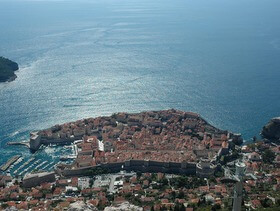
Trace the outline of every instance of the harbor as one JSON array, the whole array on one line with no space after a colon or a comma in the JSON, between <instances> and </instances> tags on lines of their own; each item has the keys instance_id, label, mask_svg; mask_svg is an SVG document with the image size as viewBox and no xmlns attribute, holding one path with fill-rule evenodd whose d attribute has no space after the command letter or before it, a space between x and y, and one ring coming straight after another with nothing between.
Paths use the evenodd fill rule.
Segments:
<instances>
[{"instance_id":1,"label":"harbor","mask_svg":"<svg viewBox=\"0 0 280 211\"><path fill-rule=\"evenodd\" d=\"M63 146L61 145L52 144L45 146L41 146L40 150L29 156L26 154L24 152L27 142L8 142L7 145L15 145L23 150L22 154L11 157L8 161L2 163L0 170L7 175L19 177L23 177L27 174L32 172L49 171L53 170L58 163L64 163L68 164L72 162L76 158L77 154L77 143Z\"/></svg>"},{"instance_id":2,"label":"harbor","mask_svg":"<svg viewBox=\"0 0 280 211\"><path fill-rule=\"evenodd\" d=\"M21 169L23 169L33 161L36 159L32 157L33 158L31 158L21 165L20 166L18 169L14 171L14 174L18 174L16 173L20 172Z\"/></svg>"},{"instance_id":3,"label":"harbor","mask_svg":"<svg viewBox=\"0 0 280 211\"><path fill-rule=\"evenodd\" d=\"M77 145L79 142L80 144L82 140L77 140L79 141L76 141L72 144L69 146L67 146L67 145L63 147L66 149L70 148L72 150L72 154L68 155L64 155L60 156L60 160L63 161L72 161L77 158L78 153L78 149Z\"/></svg>"}]
</instances>

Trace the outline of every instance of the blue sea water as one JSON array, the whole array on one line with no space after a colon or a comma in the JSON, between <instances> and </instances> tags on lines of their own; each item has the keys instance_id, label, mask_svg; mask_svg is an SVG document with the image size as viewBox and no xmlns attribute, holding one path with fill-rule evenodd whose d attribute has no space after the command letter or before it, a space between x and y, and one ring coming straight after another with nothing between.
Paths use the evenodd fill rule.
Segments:
<instances>
[{"instance_id":1,"label":"blue sea water","mask_svg":"<svg viewBox=\"0 0 280 211\"><path fill-rule=\"evenodd\" d=\"M280 0L274 0L148 0L72 0L66 1L52 0L0 0L0 55L7 57L19 63L20 69L17 73L18 78L14 82L0 84L0 164L15 154L21 153L28 159L31 155L25 147L6 146L7 141L17 141L28 140L30 131L46 128L58 123L62 123L88 117L111 114L118 111L133 112L173 108L200 113L209 122L220 128L242 133L246 140L257 134L270 118L280 115ZM38 159L57 160L57 151L47 148L35 155Z\"/></svg>"}]
</instances>

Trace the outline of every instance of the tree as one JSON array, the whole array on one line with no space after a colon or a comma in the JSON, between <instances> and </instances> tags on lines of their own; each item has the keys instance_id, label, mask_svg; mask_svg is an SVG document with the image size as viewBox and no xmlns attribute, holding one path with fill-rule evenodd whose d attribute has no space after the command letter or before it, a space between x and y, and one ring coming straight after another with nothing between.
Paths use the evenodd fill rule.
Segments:
<instances>
[{"instance_id":1,"label":"tree","mask_svg":"<svg viewBox=\"0 0 280 211\"><path fill-rule=\"evenodd\" d=\"M270 199L266 198L262 200L261 199L261 203L264 208L272 207L273 205L273 203Z\"/></svg>"},{"instance_id":2,"label":"tree","mask_svg":"<svg viewBox=\"0 0 280 211\"><path fill-rule=\"evenodd\" d=\"M182 205L181 203L180 207L180 211L185 211L186 209L186 208L183 203Z\"/></svg>"},{"instance_id":3,"label":"tree","mask_svg":"<svg viewBox=\"0 0 280 211\"><path fill-rule=\"evenodd\" d=\"M180 211L180 206L178 202L176 202L174 207L174 211Z\"/></svg>"},{"instance_id":4,"label":"tree","mask_svg":"<svg viewBox=\"0 0 280 211\"><path fill-rule=\"evenodd\" d=\"M210 183L216 183L216 180L214 176L211 176L209 180Z\"/></svg>"},{"instance_id":5,"label":"tree","mask_svg":"<svg viewBox=\"0 0 280 211\"><path fill-rule=\"evenodd\" d=\"M178 197L179 199L183 199L185 195L183 191L179 191Z\"/></svg>"},{"instance_id":6,"label":"tree","mask_svg":"<svg viewBox=\"0 0 280 211\"><path fill-rule=\"evenodd\" d=\"M253 138L253 139L254 144L257 140L257 137L255 135Z\"/></svg>"},{"instance_id":7,"label":"tree","mask_svg":"<svg viewBox=\"0 0 280 211\"><path fill-rule=\"evenodd\" d=\"M141 177L142 173L138 171L139 172L136 172L137 179L139 179Z\"/></svg>"},{"instance_id":8,"label":"tree","mask_svg":"<svg viewBox=\"0 0 280 211\"><path fill-rule=\"evenodd\" d=\"M90 178L89 184L91 188L92 187L94 182L93 178Z\"/></svg>"},{"instance_id":9,"label":"tree","mask_svg":"<svg viewBox=\"0 0 280 211\"><path fill-rule=\"evenodd\" d=\"M1 207L4 209L8 208L10 206L8 204L4 203L0 205L2 206Z\"/></svg>"},{"instance_id":10,"label":"tree","mask_svg":"<svg viewBox=\"0 0 280 211\"><path fill-rule=\"evenodd\" d=\"M213 211L215 211L221 209L221 208L220 204L217 204L213 205L214 206L210 209Z\"/></svg>"},{"instance_id":11,"label":"tree","mask_svg":"<svg viewBox=\"0 0 280 211\"><path fill-rule=\"evenodd\" d=\"M166 211L168 209L164 206L161 206L160 211Z\"/></svg>"},{"instance_id":12,"label":"tree","mask_svg":"<svg viewBox=\"0 0 280 211\"><path fill-rule=\"evenodd\" d=\"M157 179L157 175L154 173L152 173L151 177L152 181L155 181Z\"/></svg>"},{"instance_id":13,"label":"tree","mask_svg":"<svg viewBox=\"0 0 280 211\"><path fill-rule=\"evenodd\" d=\"M171 193L171 198L174 200L176 197L176 193L177 192L173 191Z\"/></svg>"},{"instance_id":14,"label":"tree","mask_svg":"<svg viewBox=\"0 0 280 211\"><path fill-rule=\"evenodd\" d=\"M163 186L169 185L168 184L168 180L165 178L164 178L159 181Z\"/></svg>"},{"instance_id":15,"label":"tree","mask_svg":"<svg viewBox=\"0 0 280 211\"><path fill-rule=\"evenodd\" d=\"M262 155L263 161L266 163L272 163L274 161L275 157L276 157L274 152L269 149L268 149L264 150L264 151Z\"/></svg>"}]
</instances>

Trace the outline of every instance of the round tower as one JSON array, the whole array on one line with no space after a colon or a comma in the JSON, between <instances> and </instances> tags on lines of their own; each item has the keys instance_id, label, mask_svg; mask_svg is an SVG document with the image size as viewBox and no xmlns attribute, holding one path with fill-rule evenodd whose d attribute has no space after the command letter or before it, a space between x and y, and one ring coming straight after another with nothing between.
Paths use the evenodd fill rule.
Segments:
<instances>
[{"instance_id":1,"label":"round tower","mask_svg":"<svg viewBox=\"0 0 280 211\"><path fill-rule=\"evenodd\" d=\"M241 181L245 175L246 167L245 163L241 162L237 162L237 163L235 164L236 168L235 174Z\"/></svg>"}]
</instances>

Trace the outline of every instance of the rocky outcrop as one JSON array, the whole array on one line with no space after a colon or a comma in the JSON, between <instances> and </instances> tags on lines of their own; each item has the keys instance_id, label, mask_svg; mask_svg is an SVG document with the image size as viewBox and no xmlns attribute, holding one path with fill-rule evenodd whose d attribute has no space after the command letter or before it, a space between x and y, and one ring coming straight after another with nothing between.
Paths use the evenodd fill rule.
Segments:
<instances>
[{"instance_id":1,"label":"rocky outcrop","mask_svg":"<svg viewBox=\"0 0 280 211\"><path fill-rule=\"evenodd\" d=\"M132 210L137 211L143 211L143 208L137 206L129 203L130 202L124 202L122 203L114 206L106 207L105 207L104 211L128 211Z\"/></svg>"},{"instance_id":2,"label":"rocky outcrop","mask_svg":"<svg viewBox=\"0 0 280 211\"><path fill-rule=\"evenodd\" d=\"M278 117L270 120L268 124L264 126L261 132L262 137L273 141L280 141L280 117Z\"/></svg>"},{"instance_id":3,"label":"rocky outcrop","mask_svg":"<svg viewBox=\"0 0 280 211\"><path fill-rule=\"evenodd\" d=\"M0 82L4 82L8 81L9 82L15 80L17 76L16 75L14 72L18 70L19 68L18 64L6 58L0 56Z\"/></svg>"},{"instance_id":4,"label":"rocky outcrop","mask_svg":"<svg viewBox=\"0 0 280 211\"><path fill-rule=\"evenodd\" d=\"M67 211L97 211L98 209L92 205L90 204L86 204L85 202L81 201L77 201L77 202L70 204L69 209L68 207Z\"/></svg>"},{"instance_id":5,"label":"rocky outcrop","mask_svg":"<svg viewBox=\"0 0 280 211\"><path fill-rule=\"evenodd\" d=\"M18 209L16 207L12 206L13 207L9 207L4 210L5 211L18 211Z\"/></svg>"}]
</instances>

